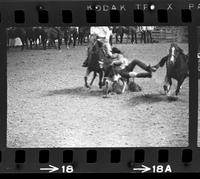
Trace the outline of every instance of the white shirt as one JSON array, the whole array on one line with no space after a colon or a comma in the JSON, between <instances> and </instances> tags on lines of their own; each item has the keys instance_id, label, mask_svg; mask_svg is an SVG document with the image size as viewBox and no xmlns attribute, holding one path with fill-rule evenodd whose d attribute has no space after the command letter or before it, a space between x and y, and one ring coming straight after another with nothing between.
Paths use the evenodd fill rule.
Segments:
<instances>
[{"instance_id":1,"label":"white shirt","mask_svg":"<svg viewBox=\"0 0 200 179\"><path fill-rule=\"evenodd\" d=\"M154 30L154 26L147 26L146 29L152 31Z\"/></svg>"},{"instance_id":2,"label":"white shirt","mask_svg":"<svg viewBox=\"0 0 200 179\"><path fill-rule=\"evenodd\" d=\"M101 38L105 38L105 40L109 42L109 39L112 32L111 31L107 26L94 26L96 27L91 27L90 30L90 34L95 34L99 36Z\"/></svg>"},{"instance_id":3,"label":"white shirt","mask_svg":"<svg viewBox=\"0 0 200 179\"><path fill-rule=\"evenodd\" d=\"M124 67L125 69L127 65L128 67L128 59L126 58L121 54L117 54L117 60L115 61L121 62L121 64L116 66L115 65L115 70L119 71L124 69Z\"/></svg>"}]
</instances>

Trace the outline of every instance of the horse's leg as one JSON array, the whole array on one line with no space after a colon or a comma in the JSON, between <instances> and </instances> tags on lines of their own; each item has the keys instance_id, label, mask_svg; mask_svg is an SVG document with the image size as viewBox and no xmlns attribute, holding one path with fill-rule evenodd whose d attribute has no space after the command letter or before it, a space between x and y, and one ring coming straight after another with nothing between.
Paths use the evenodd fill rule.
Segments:
<instances>
[{"instance_id":1,"label":"horse's leg","mask_svg":"<svg viewBox=\"0 0 200 179\"><path fill-rule=\"evenodd\" d=\"M46 47L47 43L46 45L47 41L46 39L42 39L43 49L44 50L46 50Z\"/></svg>"},{"instance_id":2,"label":"horse's leg","mask_svg":"<svg viewBox=\"0 0 200 179\"><path fill-rule=\"evenodd\" d=\"M179 94L181 86L185 78L185 77L180 80L178 80L177 85L176 91L175 92L176 96Z\"/></svg>"},{"instance_id":3,"label":"horse's leg","mask_svg":"<svg viewBox=\"0 0 200 179\"><path fill-rule=\"evenodd\" d=\"M140 39L140 43L142 43L143 39L143 32L141 30L141 34L140 32L141 36Z\"/></svg>"},{"instance_id":4,"label":"horse's leg","mask_svg":"<svg viewBox=\"0 0 200 179\"><path fill-rule=\"evenodd\" d=\"M86 73L84 78L85 82L85 86L86 88L90 88L90 87L87 82L88 77L91 71L87 68Z\"/></svg>"},{"instance_id":5,"label":"horse's leg","mask_svg":"<svg viewBox=\"0 0 200 179\"><path fill-rule=\"evenodd\" d=\"M37 43L38 41L37 37L36 39L34 39L37 50L39 45L40 47L40 41L39 44Z\"/></svg>"},{"instance_id":6,"label":"horse's leg","mask_svg":"<svg viewBox=\"0 0 200 179\"><path fill-rule=\"evenodd\" d=\"M105 81L105 88L106 86L105 95L104 94L103 98L107 98L109 93L109 83L107 79Z\"/></svg>"},{"instance_id":7,"label":"horse's leg","mask_svg":"<svg viewBox=\"0 0 200 179\"><path fill-rule=\"evenodd\" d=\"M167 74L165 77L163 88L165 92L166 93L167 93L168 85L169 84L168 81Z\"/></svg>"},{"instance_id":8,"label":"horse's leg","mask_svg":"<svg viewBox=\"0 0 200 179\"><path fill-rule=\"evenodd\" d=\"M153 43L152 32L151 30L150 33L150 43Z\"/></svg>"},{"instance_id":9,"label":"horse's leg","mask_svg":"<svg viewBox=\"0 0 200 179\"><path fill-rule=\"evenodd\" d=\"M129 38L129 34L127 34L127 36L126 45L128 43L130 36Z\"/></svg>"},{"instance_id":10,"label":"horse's leg","mask_svg":"<svg viewBox=\"0 0 200 179\"><path fill-rule=\"evenodd\" d=\"M123 41L123 34L124 36L123 32L120 36L120 42L122 45Z\"/></svg>"},{"instance_id":11,"label":"horse's leg","mask_svg":"<svg viewBox=\"0 0 200 179\"><path fill-rule=\"evenodd\" d=\"M146 42L149 43L149 31L147 31L146 34Z\"/></svg>"},{"instance_id":12,"label":"horse's leg","mask_svg":"<svg viewBox=\"0 0 200 179\"><path fill-rule=\"evenodd\" d=\"M74 43L73 46L76 47L77 36L75 34L73 38L74 39Z\"/></svg>"},{"instance_id":13,"label":"horse's leg","mask_svg":"<svg viewBox=\"0 0 200 179\"><path fill-rule=\"evenodd\" d=\"M123 81L123 85L122 94L124 93L127 85L127 82L125 80L121 80Z\"/></svg>"},{"instance_id":14,"label":"horse's leg","mask_svg":"<svg viewBox=\"0 0 200 179\"><path fill-rule=\"evenodd\" d=\"M91 87L97 75L97 73L95 71L93 74L93 77L90 83L90 85Z\"/></svg>"},{"instance_id":15,"label":"horse's leg","mask_svg":"<svg viewBox=\"0 0 200 179\"><path fill-rule=\"evenodd\" d=\"M166 75L165 78L165 83L163 87L165 92L167 96L170 96L171 92L170 90L171 88L172 82L171 78Z\"/></svg>"},{"instance_id":16,"label":"horse's leg","mask_svg":"<svg viewBox=\"0 0 200 179\"><path fill-rule=\"evenodd\" d=\"M21 51L25 50L24 49L24 47L25 45L23 40L21 40L22 44L21 47Z\"/></svg>"},{"instance_id":17,"label":"horse's leg","mask_svg":"<svg viewBox=\"0 0 200 179\"><path fill-rule=\"evenodd\" d=\"M24 49L24 44L22 42L21 51L25 50Z\"/></svg>"},{"instance_id":18,"label":"horse's leg","mask_svg":"<svg viewBox=\"0 0 200 179\"><path fill-rule=\"evenodd\" d=\"M65 37L65 44L68 50L69 48L69 37L67 37L69 36Z\"/></svg>"},{"instance_id":19,"label":"horse's leg","mask_svg":"<svg viewBox=\"0 0 200 179\"><path fill-rule=\"evenodd\" d=\"M167 79L169 80L168 90L167 95L168 96L172 95L171 94L172 79L171 78Z\"/></svg>"},{"instance_id":20,"label":"horse's leg","mask_svg":"<svg viewBox=\"0 0 200 179\"><path fill-rule=\"evenodd\" d=\"M135 33L131 32L131 41L132 45L134 41L134 34Z\"/></svg>"},{"instance_id":21,"label":"horse's leg","mask_svg":"<svg viewBox=\"0 0 200 179\"><path fill-rule=\"evenodd\" d=\"M137 43L137 32L134 32L134 37L136 45Z\"/></svg>"},{"instance_id":22,"label":"horse's leg","mask_svg":"<svg viewBox=\"0 0 200 179\"><path fill-rule=\"evenodd\" d=\"M103 83L103 76L104 76L103 72L100 72L99 75L99 88L101 89L103 85L104 81Z\"/></svg>"},{"instance_id":23,"label":"horse's leg","mask_svg":"<svg viewBox=\"0 0 200 179\"><path fill-rule=\"evenodd\" d=\"M58 48L60 51L62 43L62 39L59 38L58 43Z\"/></svg>"},{"instance_id":24,"label":"horse's leg","mask_svg":"<svg viewBox=\"0 0 200 179\"><path fill-rule=\"evenodd\" d=\"M110 45L112 46L112 35L110 35L109 40Z\"/></svg>"},{"instance_id":25,"label":"horse's leg","mask_svg":"<svg viewBox=\"0 0 200 179\"><path fill-rule=\"evenodd\" d=\"M67 39L68 38L64 37L64 42L67 47Z\"/></svg>"},{"instance_id":26,"label":"horse's leg","mask_svg":"<svg viewBox=\"0 0 200 179\"><path fill-rule=\"evenodd\" d=\"M146 41L146 35L147 37L146 31L144 31L144 43L148 43Z\"/></svg>"},{"instance_id":27,"label":"horse's leg","mask_svg":"<svg viewBox=\"0 0 200 179\"><path fill-rule=\"evenodd\" d=\"M54 39L53 44L55 49L57 49L56 43ZM58 41L58 46L59 46L59 39ZM59 47L58 47L58 48L59 48Z\"/></svg>"}]
</instances>

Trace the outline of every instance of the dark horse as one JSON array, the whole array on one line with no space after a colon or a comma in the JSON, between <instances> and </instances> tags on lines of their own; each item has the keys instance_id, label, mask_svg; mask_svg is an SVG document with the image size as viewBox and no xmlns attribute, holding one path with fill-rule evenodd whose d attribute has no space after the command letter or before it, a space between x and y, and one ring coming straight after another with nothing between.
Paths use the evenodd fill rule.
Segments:
<instances>
[{"instance_id":1,"label":"dark horse","mask_svg":"<svg viewBox=\"0 0 200 179\"><path fill-rule=\"evenodd\" d=\"M75 47L76 47L78 36L78 27L62 27L61 29L63 33L63 36L66 47L69 48L72 43L74 48Z\"/></svg>"},{"instance_id":2,"label":"dark horse","mask_svg":"<svg viewBox=\"0 0 200 179\"><path fill-rule=\"evenodd\" d=\"M101 59L103 59L105 58L102 50L100 50L101 46L100 42L97 41L96 40L92 49L88 54L88 65L84 79L85 81L85 85L87 88L91 88L89 87L92 86L93 83L95 78L96 78L98 72L99 76L99 88L102 88L103 84L103 80L104 74L103 67L101 65ZM89 86L87 81L89 74L92 72L94 72L93 77L90 83L90 85Z\"/></svg>"},{"instance_id":3,"label":"dark horse","mask_svg":"<svg viewBox=\"0 0 200 179\"><path fill-rule=\"evenodd\" d=\"M62 43L62 39L64 36L64 34L59 27L53 27L55 28L50 28L46 29L46 31L49 43L48 45L50 46L48 47L53 46L56 48L57 48L56 45L55 40L58 40L58 48L60 51Z\"/></svg>"},{"instance_id":4,"label":"dark horse","mask_svg":"<svg viewBox=\"0 0 200 179\"><path fill-rule=\"evenodd\" d=\"M90 29L90 27L79 27L78 36L78 44L82 45L82 44L87 42L85 41L87 38L87 41L89 41Z\"/></svg>"},{"instance_id":5,"label":"dark horse","mask_svg":"<svg viewBox=\"0 0 200 179\"><path fill-rule=\"evenodd\" d=\"M121 43L123 42L123 38L126 33L127 36L127 43L130 37L131 39L131 43L134 43L134 40L137 45L137 27L135 26L117 26L119 27L114 27L113 29L113 33L116 33L115 38L116 36L116 43L120 42ZM117 38L120 37L120 40Z\"/></svg>"},{"instance_id":6,"label":"dark horse","mask_svg":"<svg viewBox=\"0 0 200 179\"><path fill-rule=\"evenodd\" d=\"M32 49L34 43L37 49L38 48L38 44L40 47L40 43L42 43L44 51L46 48L47 37L48 39L47 34L44 29L45 28L39 27L27 27L26 29L25 27L27 38L28 39L30 44L30 48ZM38 43L39 40L39 44Z\"/></svg>"},{"instance_id":7,"label":"dark horse","mask_svg":"<svg viewBox=\"0 0 200 179\"><path fill-rule=\"evenodd\" d=\"M28 49L28 44L26 32L24 28L9 28L7 31L7 39L9 43L9 39L11 39L20 38L20 39L22 43L21 49L21 51L22 49L23 51L25 44Z\"/></svg>"},{"instance_id":8,"label":"dark horse","mask_svg":"<svg viewBox=\"0 0 200 179\"><path fill-rule=\"evenodd\" d=\"M189 74L188 61L188 55L186 55L182 52L184 51L177 45L178 44L172 43L169 50L169 54L161 59L161 61L156 65L155 66L156 68L163 67L166 62L166 70L167 68L165 79L165 83L163 87L167 95L170 95L170 90L172 83L172 78L177 80L177 87L175 92L176 96L179 94L180 90L180 88L185 79L188 75Z\"/></svg>"}]
</instances>

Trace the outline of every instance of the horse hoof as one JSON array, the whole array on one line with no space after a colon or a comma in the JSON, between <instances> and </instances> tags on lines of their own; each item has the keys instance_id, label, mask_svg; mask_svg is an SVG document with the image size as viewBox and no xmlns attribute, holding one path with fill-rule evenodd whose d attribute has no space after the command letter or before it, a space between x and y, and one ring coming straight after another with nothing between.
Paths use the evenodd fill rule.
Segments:
<instances>
[{"instance_id":1,"label":"horse hoof","mask_svg":"<svg viewBox=\"0 0 200 179\"><path fill-rule=\"evenodd\" d=\"M169 97L171 97L171 93L167 92L166 91L166 96Z\"/></svg>"},{"instance_id":2,"label":"horse hoof","mask_svg":"<svg viewBox=\"0 0 200 179\"><path fill-rule=\"evenodd\" d=\"M85 87L90 89L91 87L89 85L85 85Z\"/></svg>"}]
</instances>

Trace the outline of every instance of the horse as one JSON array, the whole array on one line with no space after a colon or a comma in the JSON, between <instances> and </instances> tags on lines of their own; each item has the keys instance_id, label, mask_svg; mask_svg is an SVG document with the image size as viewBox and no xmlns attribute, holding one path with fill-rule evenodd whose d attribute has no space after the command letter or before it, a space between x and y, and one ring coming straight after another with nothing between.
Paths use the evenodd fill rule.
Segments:
<instances>
[{"instance_id":1,"label":"horse","mask_svg":"<svg viewBox=\"0 0 200 179\"><path fill-rule=\"evenodd\" d=\"M140 42L143 43L141 42L148 43L153 43L152 32L154 30L154 26L139 26L137 30L138 30L139 33L140 31Z\"/></svg>"},{"instance_id":2,"label":"horse","mask_svg":"<svg viewBox=\"0 0 200 179\"><path fill-rule=\"evenodd\" d=\"M45 32L45 28L41 27L33 27L34 36L36 43L36 47L39 47L37 45L37 41L39 41L39 45L42 44L44 50L46 50L46 46L48 38L48 35L46 31Z\"/></svg>"},{"instance_id":3,"label":"horse","mask_svg":"<svg viewBox=\"0 0 200 179\"><path fill-rule=\"evenodd\" d=\"M64 42L67 48L69 48L69 42L71 39L70 40L71 36L70 31L70 27L61 27L61 31L63 32L64 38Z\"/></svg>"},{"instance_id":4,"label":"horse","mask_svg":"<svg viewBox=\"0 0 200 179\"><path fill-rule=\"evenodd\" d=\"M137 28L134 26L120 26L118 27L113 27L113 33L115 33L116 41L116 43L121 42L119 43L123 43L123 38L125 33L127 36L127 43L131 35L131 43L134 43L134 39L136 44L137 44ZM120 37L120 40L117 38Z\"/></svg>"},{"instance_id":5,"label":"horse","mask_svg":"<svg viewBox=\"0 0 200 179\"><path fill-rule=\"evenodd\" d=\"M21 49L21 51L22 49L23 51L25 44L28 49L28 44L26 32L24 28L17 28L13 27L15 28L9 28L7 31L7 39L9 43L9 39L11 39L20 38L20 39L22 43Z\"/></svg>"},{"instance_id":6,"label":"horse","mask_svg":"<svg viewBox=\"0 0 200 179\"><path fill-rule=\"evenodd\" d=\"M102 50L100 50L101 46L100 42L96 41L95 40L94 45L92 49L88 54L88 65L85 76L84 75L85 87L90 88L92 85L97 75L98 72L99 76L99 88L101 89L103 85L103 80L104 72L100 62L102 58L106 58L105 57L102 52ZM93 73L93 77L90 83L90 85L89 86L87 80L89 75L91 72L95 72Z\"/></svg>"},{"instance_id":7,"label":"horse","mask_svg":"<svg viewBox=\"0 0 200 179\"><path fill-rule=\"evenodd\" d=\"M117 44L118 42L121 43L123 42L124 30L126 27L124 26L115 26L117 27L113 27L113 33L115 34L116 42Z\"/></svg>"},{"instance_id":8,"label":"horse","mask_svg":"<svg viewBox=\"0 0 200 179\"><path fill-rule=\"evenodd\" d=\"M125 33L127 36L127 41L126 41L127 43L130 37L131 34L131 43L133 43L135 38L135 42L136 44L137 42L136 28L133 26L117 26L113 27L113 30L112 31L114 35L115 33L116 43L120 42L118 43L123 43L123 38Z\"/></svg>"},{"instance_id":9,"label":"horse","mask_svg":"<svg viewBox=\"0 0 200 179\"><path fill-rule=\"evenodd\" d=\"M91 27L79 27L78 36L78 44L82 45L82 44L86 42L86 40L85 42L86 38L89 43L90 28Z\"/></svg>"},{"instance_id":10,"label":"horse","mask_svg":"<svg viewBox=\"0 0 200 179\"><path fill-rule=\"evenodd\" d=\"M157 69L160 65L160 67L163 67L166 62L166 68L165 83L163 86L164 90L168 97L169 95L170 97L170 91L172 83L172 79L178 80L177 81L177 85L175 93L176 96L178 96L182 84L189 73L188 61L189 59L188 55L184 54L183 50L175 43L172 43L169 50L169 54L161 59L159 63L156 65L155 66Z\"/></svg>"},{"instance_id":11,"label":"horse","mask_svg":"<svg viewBox=\"0 0 200 179\"><path fill-rule=\"evenodd\" d=\"M69 40L69 47L73 42L73 47L76 47L76 45L78 37L78 32L79 28L77 27L70 27L69 30L70 37Z\"/></svg>"},{"instance_id":12,"label":"horse","mask_svg":"<svg viewBox=\"0 0 200 179\"><path fill-rule=\"evenodd\" d=\"M56 45L55 40L58 40L58 48L60 51L62 43L62 39L64 36L64 34L59 27L53 27L55 28L51 27L53 28L49 28L44 31L46 31L49 43L48 45L50 46L48 47L53 46L56 48L57 48Z\"/></svg>"},{"instance_id":13,"label":"horse","mask_svg":"<svg viewBox=\"0 0 200 179\"><path fill-rule=\"evenodd\" d=\"M129 34L131 37L131 42L133 45L134 41L137 45L137 27L135 26L129 26L128 29L128 34L127 32L128 38L129 40Z\"/></svg>"},{"instance_id":14,"label":"horse","mask_svg":"<svg viewBox=\"0 0 200 179\"><path fill-rule=\"evenodd\" d=\"M67 48L69 48L72 43L73 43L73 47L76 47L76 43L78 38L78 27L62 27L61 29L63 33L64 41Z\"/></svg>"},{"instance_id":15,"label":"horse","mask_svg":"<svg viewBox=\"0 0 200 179\"><path fill-rule=\"evenodd\" d=\"M146 36L147 40L146 38L147 43L153 43L152 31L154 30L154 26L147 26L146 29Z\"/></svg>"},{"instance_id":16,"label":"horse","mask_svg":"<svg viewBox=\"0 0 200 179\"><path fill-rule=\"evenodd\" d=\"M34 29L31 27L26 27L25 29L28 42L29 40L30 45L30 49L32 49L32 46L34 42L37 46L37 40L34 33Z\"/></svg>"}]
</instances>

